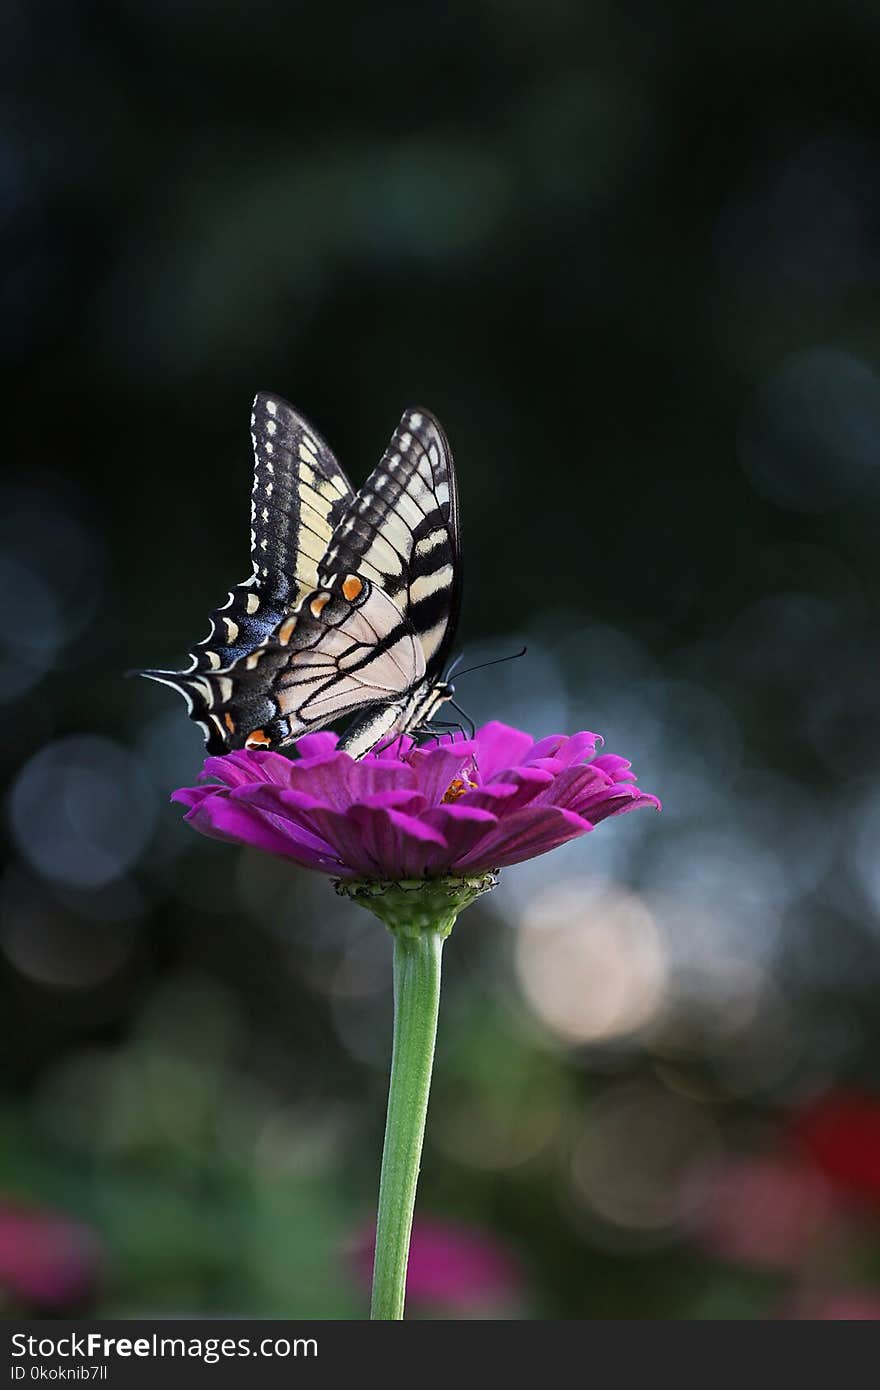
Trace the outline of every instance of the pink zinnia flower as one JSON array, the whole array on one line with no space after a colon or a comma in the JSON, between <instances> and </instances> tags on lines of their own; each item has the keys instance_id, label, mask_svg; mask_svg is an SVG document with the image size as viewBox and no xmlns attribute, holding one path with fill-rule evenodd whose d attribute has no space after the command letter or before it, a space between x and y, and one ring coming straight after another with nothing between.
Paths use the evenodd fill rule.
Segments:
<instances>
[{"instance_id":1,"label":"pink zinnia flower","mask_svg":"<svg viewBox=\"0 0 880 1390\"><path fill-rule=\"evenodd\" d=\"M517 1258L496 1236L478 1227L434 1220L417 1220L413 1226L407 1274L407 1292L411 1298L427 1303L442 1304L465 1310L512 1304L522 1293L524 1284L522 1268ZM375 1250L374 1238L370 1236L359 1242L354 1254L355 1272L369 1288Z\"/></svg>"},{"instance_id":2,"label":"pink zinnia flower","mask_svg":"<svg viewBox=\"0 0 880 1390\"><path fill-rule=\"evenodd\" d=\"M186 819L197 830L212 837L256 847L342 879L366 877L388 881L479 874L535 857L590 831L602 820L646 804L659 808L658 799L638 789L626 758L596 752L602 741L595 734L554 735L540 740L494 721L479 729L472 740L453 738L418 745L408 736L358 761L337 748L337 736L326 731L299 738L295 760L274 752L244 750L206 759L202 777L217 779L208 785L177 790L172 797L189 808Z\"/></svg>"},{"instance_id":3,"label":"pink zinnia flower","mask_svg":"<svg viewBox=\"0 0 880 1390\"><path fill-rule=\"evenodd\" d=\"M63 1214L41 1207L26 1205L0 1198L0 1288L17 1304L33 1311L60 1311L81 1306L90 1300L94 1294L103 1261L103 1254L99 1240L91 1229Z\"/></svg>"}]
</instances>

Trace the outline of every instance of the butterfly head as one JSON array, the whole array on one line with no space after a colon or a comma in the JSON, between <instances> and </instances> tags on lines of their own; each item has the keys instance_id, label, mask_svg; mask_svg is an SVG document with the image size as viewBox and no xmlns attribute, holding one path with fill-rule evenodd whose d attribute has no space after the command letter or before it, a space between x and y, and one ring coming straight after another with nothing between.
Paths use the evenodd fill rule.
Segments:
<instances>
[{"instance_id":1,"label":"butterfly head","mask_svg":"<svg viewBox=\"0 0 880 1390\"><path fill-rule=\"evenodd\" d=\"M455 693L455 685L449 681L438 681L431 686L425 708L425 712L422 716L423 720L430 720L443 704L453 698Z\"/></svg>"}]
</instances>

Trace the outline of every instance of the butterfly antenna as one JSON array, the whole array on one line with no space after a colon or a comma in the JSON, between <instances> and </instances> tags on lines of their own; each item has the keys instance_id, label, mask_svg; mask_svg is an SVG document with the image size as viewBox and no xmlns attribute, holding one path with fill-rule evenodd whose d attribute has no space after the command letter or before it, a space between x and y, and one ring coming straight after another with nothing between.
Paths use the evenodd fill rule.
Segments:
<instances>
[{"instance_id":1,"label":"butterfly antenna","mask_svg":"<svg viewBox=\"0 0 880 1390\"><path fill-rule=\"evenodd\" d=\"M477 671L483 669L508 662L525 656L527 652L527 646L524 645L522 649L515 653L511 654L467 668L463 671L458 671L459 678ZM457 661L447 674L447 681L454 673L457 665Z\"/></svg>"}]
</instances>

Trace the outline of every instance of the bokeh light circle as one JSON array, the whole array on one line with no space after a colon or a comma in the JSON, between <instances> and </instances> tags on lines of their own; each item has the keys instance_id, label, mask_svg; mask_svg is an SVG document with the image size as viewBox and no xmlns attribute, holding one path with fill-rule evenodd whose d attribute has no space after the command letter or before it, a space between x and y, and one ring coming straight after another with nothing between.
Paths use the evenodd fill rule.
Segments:
<instances>
[{"instance_id":1,"label":"bokeh light circle","mask_svg":"<svg viewBox=\"0 0 880 1390\"><path fill-rule=\"evenodd\" d=\"M33 755L21 769L9 795L9 817L13 836L22 857L39 875L51 882L69 887L97 888L112 882L131 868L145 850L153 831L157 811L156 794L137 760L119 744L100 736L72 736L52 742Z\"/></svg>"}]
</instances>

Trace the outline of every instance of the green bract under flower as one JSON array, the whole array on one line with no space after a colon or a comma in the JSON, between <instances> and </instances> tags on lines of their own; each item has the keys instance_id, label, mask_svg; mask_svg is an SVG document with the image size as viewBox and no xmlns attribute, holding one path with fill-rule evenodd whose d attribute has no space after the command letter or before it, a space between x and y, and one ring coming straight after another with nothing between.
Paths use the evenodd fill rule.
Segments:
<instances>
[{"instance_id":1,"label":"green bract under flower","mask_svg":"<svg viewBox=\"0 0 880 1390\"><path fill-rule=\"evenodd\" d=\"M487 872L474 876L403 880L396 882L384 882L374 879L352 880L337 880L337 891L368 909L393 932L413 936L424 930L436 931L444 938L449 934L460 912L477 898L497 885L497 873Z\"/></svg>"}]
</instances>

